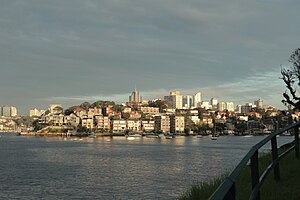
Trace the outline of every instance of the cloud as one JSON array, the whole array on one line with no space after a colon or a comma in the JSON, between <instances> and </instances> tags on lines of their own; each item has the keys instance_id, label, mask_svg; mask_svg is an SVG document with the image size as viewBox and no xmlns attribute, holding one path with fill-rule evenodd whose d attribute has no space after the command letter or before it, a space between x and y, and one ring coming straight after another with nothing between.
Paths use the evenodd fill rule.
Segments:
<instances>
[{"instance_id":1,"label":"cloud","mask_svg":"<svg viewBox=\"0 0 300 200\"><path fill-rule=\"evenodd\" d=\"M296 27L300 5L299 1L235 1L185 0L157 0L149 1L119 0L85 1L75 0L71 2L62 0L45 1L31 0L6 0L1 3L0 12L0 57L1 63L0 84L7 86L0 88L0 92L4 97L0 98L0 103L13 102L25 111L32 102L38 102L50 97L79 97L83 99L103 96L115 99L126 99L135 84L143 91L150 93L144 96L158 96L175 88L180 88L184 91L191 91L201 89L208 93L226 97L240 96L241 101L260 96L276 101L272 94L282 93L278 88L279 83L266 75L277 77L280 72L280 64L286 64L290 53L300 42L299 36L300 28ZM27 102L11 99L17 95L29 100ZM262 80L254 77L262 77Z\"/></svg>"}]
</instances>

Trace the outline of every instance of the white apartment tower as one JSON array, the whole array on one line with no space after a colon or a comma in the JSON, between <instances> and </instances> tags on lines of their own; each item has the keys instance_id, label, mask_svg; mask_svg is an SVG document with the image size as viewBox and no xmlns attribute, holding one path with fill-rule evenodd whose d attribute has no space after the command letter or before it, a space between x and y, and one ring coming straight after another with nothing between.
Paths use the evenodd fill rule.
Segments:
<instances>
[{"instance_id":1,"label":"white apartment tower","mask_svg":"<svg viewBox=\"0 0 300 200\"><path fill-rule=\"evenodd\" d=\"M12 106L3 106L1 110L2 112L2 116L9 117L13 117L17 116L17 108Z\"/></svg>"},{"instance_id":2,"label":"white apartment tower","mask_svg":"<svg viewBox=\"0 0 300 200\"><path fill-rule=\"evenodd\" d=\"M13 117L17 116L17 108L12 106L11 109L11 114L10 112L11 117Z\"/></svg>"},{"instance_id":3,"label":"white apartment tower","mask_svg":"<svg viewBox=\"0 0 300 200\"><path fill-rule=\"evenodd\" d=\"M229 112L234 112L234 103L232 102L226 102L226 107Z\"/></svg>"},{"instance_id":4,"label":"white apartment tower","mask_svg":"<svg viewBox=\"0 0 300 200\"><path fill-rule=\"evenodd\" d=\"M167 103L169 107L169 108L174 109L182 109L182 96L179 91L174 91L170 92L170 95L164 97L164 99Z\"/></svg>"},{"instance_id":5,"label":"white apartment tower","mask_svg":"<svg viewBox=\"0 0 300 200\"><path fill-rule=\"evenodd\" d=\"M211 98L210 104L212 107L213 108L217 108L218 104L218 100L214 98Z\"/></svg>"},{"instance_id":6,"label":"white apartment tower","mask_svg":"<svg viewBox=\"0 0 300 200\"><path fill-rule=\"evenodd\" d=\"M256 104L256 108L260 109L263 108L263 100L259 99L255 101L254 102L255 106Z\"/></svg>"},{"instance_id":7,"label":"white apartment tower","mask_svg":"<svg viewBox=\"0 0 300 200\"><path fill-rule=\"evenodd\" d=\"M201 105L202 100L201 96L201 92L196 93L193 97L193 101L194 107L200 107Z\"/></svg>"},{"instance_id":8,"label":"white apartment tower","mask_svg":"<svg viewBox=\"0 0 300 200\"><path fill-rule=\"evenodd\" d=\"M182 103L183 101L183 109L188 109L192 107L193 105L193 97L189 95L185 95L187 96L183 96Z\"/></svg>"},{"instance_id":9,"label":"white apartment tower","mask_svg":"<svg viewBox=\"0 0 300 200\"><path fill-rule=\"evenodd\" d=\"M217 108L219 111L223 111L226 110L226 103L224 102L220 102L216 105L218 105Z\"/></svg>"},{"instance_id":10,"label":"white apartment tower","mask_svg":"<svg viewBox=\"0 0 300 200\"><path fill-rule=\"evenodd\" d=\"M139 91L137 91L136 87L135 89L132 93L130 97L129 95L129 102L134 103L140 103L142 100L141 95L140 97Z\"/></svg>"}]
</instances>

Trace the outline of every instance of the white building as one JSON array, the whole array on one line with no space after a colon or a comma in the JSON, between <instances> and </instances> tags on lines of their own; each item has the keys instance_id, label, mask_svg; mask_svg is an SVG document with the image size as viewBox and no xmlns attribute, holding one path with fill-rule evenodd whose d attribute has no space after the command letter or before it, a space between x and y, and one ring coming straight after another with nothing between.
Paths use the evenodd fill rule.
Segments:
<instances>
[{"instance_id":1,"label":"white building","mask_svg":"<svg viewBox=\"0 0 300 200\"><path fill-rule=\"evenodd\" d=\"M211 109L212 108L209 102L205 101L204 100L201 104L201 108L203 108L207 110L207 109Z\"/></svg>"},{"instance_id":2,"label":"white building","mask_svg":"<svg viewBox=\"0 0 300 200\"><path fill-rule=\"evenodd\" d=\"M263 100L259 99L255 101L254 102L254 103L256 107L256 108L261 109L263 108Z\"/></svg>"},{"instance_id":3,"label":"white building","mask_svg":"<svg viewBox=\"0 0 300 200\"><path fill-rule=\"evenodd\" d=\"M232 102L226 102L226 107L229 112L234 112L234 103Z\"/></svg>"},{"instance_id":4,"label":"white building","mask_svg":"<svg viewBox=\"0 0 300 200\"><path fill-rule=\"evenodd\" d=\"M219 111L223 111L227 109L226 107L226 103L224 102L219 102L217 108Z\"/></svg>"},{"instance_id":5,"label":"white building","mask_svg":"<svg viewBox=\"0 0 300 200\"><path fill-rule=\"evenodd\" d=\"M202 100L201 96L201 92L196 93L193 97L193 101L194 107L200 107L201 105Z\"/></svg>"},{"instance_id":6,"label":"white building","mask_svg":"<svg viewBox=\"0 0 300 200\"><path fill-rule=\"evenodd\" d=\"M182 109L182 96L179 91L173 91L169 93L171 94L169 95L164 97L164 99L167 103L169 107L169 108L178 109Z\"/></svg>"},{"instance_id":7,"label":"white building","mask_svg":"<svg viewBox=\"0 0 300 200\"><path fill-rule=\"evenodd\" d=\"M174 115L170 117L170 132L173 133L180 132L178 133L183 133L184 131L185 125L185 121L184 116L174 116Z\"/></svg>"},{"instance_id":8,"label":"white building","mask_svg":"<svg viewBox=\"0 0 300 200\"><path fill-rule=\"evenodd\" d=\"M210 102L210 106L211 105L213 109L216 109L218 105L218 100L215 98L211 98Z\"/></svg>"},{"instance_id":9,"label":"white building","mask_svg":"<svg viewBox=\"0 0 300 200\"><path fill-rule=\"evenodd\" d=\"M185 95L187 96L183 96L182 103L184 104L182 105L183 109L190 109L193 105L193 97L189 95Z\"/></svg>"},{"instance_id":10,"label":"white building","mask_svg":"<svg viewBox=\"0 0 300 200\"><path fill-rule=\"evenodd\" d=\"M32 109L30 109L29 114L30 117L39 117L46 112L44 111L46 110L39 110L36 108Z\"/></svg>"}]
</instances>

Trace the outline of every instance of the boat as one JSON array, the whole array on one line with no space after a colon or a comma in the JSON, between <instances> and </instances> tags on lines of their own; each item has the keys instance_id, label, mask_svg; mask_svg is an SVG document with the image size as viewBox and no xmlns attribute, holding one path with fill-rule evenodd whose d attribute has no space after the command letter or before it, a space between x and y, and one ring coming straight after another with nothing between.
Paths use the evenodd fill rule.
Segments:
<instances>
[{"instance_id":1,"label":"boat","mask_svg":"<svg viewBox=\"0 0 300 200\"><path fill-rule=\"evenodd\" d=\"M160 136L156 135L148 134L150 135L146 135L146 138L158 138Z\"/></svg>"},{"instance_id":2,"label":"boat","mask_svg":"<svg viewBox=\"0 0 300 200\"><path fill-rule=\"evenodd\" d=\"M211 140L217 140L217 137L215 136L211 136Z\"/></svg>"},{"instance_id":3,"label":"boat","mask_svg":"<svg viewBox=\"0 0 300 200\"><path fill-rule=\"evenodd\" d=\"M166 139L172 139L174 138L170 135L166 136Z\"/></svg>"},{"instance_id":4,"label":"boat","mask_svg":"<svg viewBox=\"0 0 300 200\"><path fill-rule=\"evenodd\" d=\"M253 137L253 135L244 135L246 136L242 136L246 138Z\"/></svg>"},{"instance_id":5,"label":"boat","mask_svg":"<svg viewBox=\"0 0 300 200\"><path fill-rule=\"evenodd\" d=\"M92 134L93 135L89 135L88 138L96 138L96 135Z\"/></svg>"},{"instance_id":6,"label":"boat","mask_svg":"<svg viewBox=\"0 0 300 200\"><path fill-rule=\"evenodd\" d=\"M137 133L133 134L130 134L126 136L128 137L142 137L142 135Z\"/></svg>"},{"instance_id":7,"label":"boat","mask_svg":"<svg viewBox=\"0 0 300 200\"><path fill-rule=\"evenodd\" d=\"M197 135L197 138L203 138L203 136L201 135Z\"/></svg>"},{"instance_id":8,"label":"boat","mask_svg":"<svg viewBox=\"0 0 300 200\"><path fill-rule=\"evenodd\" d=\"M129 136L125 138L128 140L134 140L136 138L134 137Z\"/></svg>"}]
</instances>

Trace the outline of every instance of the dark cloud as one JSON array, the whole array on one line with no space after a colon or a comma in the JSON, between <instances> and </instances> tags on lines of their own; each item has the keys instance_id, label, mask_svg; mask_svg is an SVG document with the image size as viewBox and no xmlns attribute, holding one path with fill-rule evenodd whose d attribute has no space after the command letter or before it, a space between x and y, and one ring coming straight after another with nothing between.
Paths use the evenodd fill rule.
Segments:
<instances>
[{"instance_id":1,"label":"dark cloud","mask_svg":"<svg viewBox=\"0 0 300 200\"><path fill-rule=\"evenodd\" d=\"M185 1L175 0L103 0L71 1L52 0L42 2L38 0L3 0L0 9L0 58L1 62L0 85L0 104L14 104L25 113L30 106L45 106L52 101L62 101L67 105L83 99L108 98L127 100L127 96L135 85L149 97L174 89L182 89L183 94L199 90L208 91L209 95L241 101L251 100L255 97L266 98L265 101L279 106L283 89L279 87L280 64L286 64L290 53L298 47L300 28L297 24L300 3L296 1L233 1L189 0ZM262 84L257 84L257 77L264 77Z\"/></svg>"}]
</instances>

